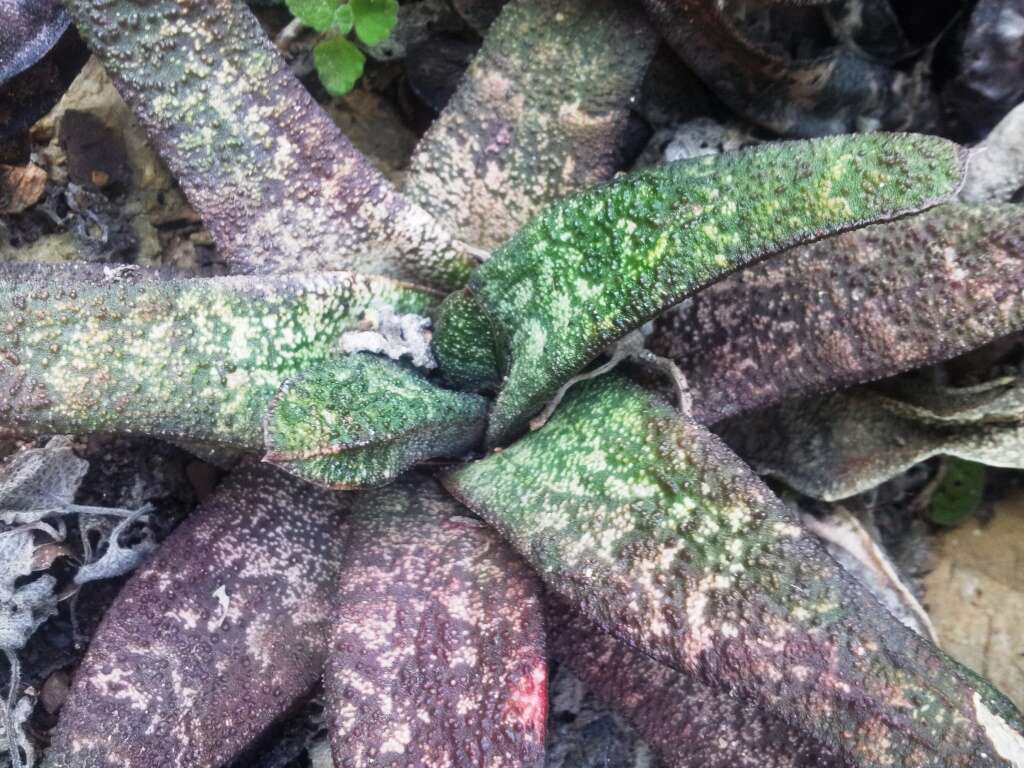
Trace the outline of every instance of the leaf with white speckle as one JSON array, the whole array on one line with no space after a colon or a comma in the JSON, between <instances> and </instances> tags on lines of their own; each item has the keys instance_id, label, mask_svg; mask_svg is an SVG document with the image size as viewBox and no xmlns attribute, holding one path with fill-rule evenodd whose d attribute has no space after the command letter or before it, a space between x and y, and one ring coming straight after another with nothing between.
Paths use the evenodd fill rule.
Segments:
<instances>
[{"instance_id":1,"label":"leaf with white speckle","mask_svg":"<svg viewBox=\"0 0 1024 768\"><path fill-rule=\"evenodd\" d=\"M309 481L336 489L355 489L385 484L418 461L443 456L459 456L479 440L484 428L487 404L483 398L434 386L421 375L383 357L358 352L313 368L284 383L270 404L265 423L266 460Z\"/></svg>"},{"instance_id":2,"label":"leaf with white speckle","mask_svg":"<svg viewBox=\"0 0 1024 768\"><path fill-rule=\"evenodd\" d=\"M498 535L443 492L432 478L417 477L359 497L352 509L349 543L342 563L325 680L332 745L337 766L357 764L361 755L374 755L374 766L510 766L540 768L544 763L547 670L540 584L535 574Z\"/></svg>"},{"instance_id":3,"label":"leaf with white speckle","mask_svg":"<svg viewBox=\"0 0 1024 768\"><path fill-rule=\"evenodd\" d=\"M751 698L830 747L842 750L853 766L910 765L933 768L1001 766L987 758L997 746L980 719L991 711L1018 740L1024 725L1020 714L1006 699L893 618L822 550L788 509L713 435L654 395L614 374L577 385L545 426L502 451L452 473L444 481L454 494L498 529L534 566L549 585L600 626L665 664Z\"/></svg>"},{"instance_id":4,"label":"leaf with white speckle","mask_svg":"<svg viewBox=\"0 0 1024 768\"><path fill-rule=\"evenodd\" d=\"M493 323L494 337L505 379L488 428L488 443L499 446L515 436L561 385L615 341L661 311L739 267L803 241L936 205L956 191L963 175L964 150L945 140L919 135L875 134L766 145L745 151L685 161L635 173L604 187L590 190L551 207L525 227L472 274L467 291Z\"/></svg>"},{"instance_id":5,"label":"leaf with white speckle","mask_svg":"<svg viewBox=\"0 0 1024 768\"><path fill-rule=\"evenodd\" d=\"M0 278L0 312L13 320L0 327L0 347L7 362L0 368L0 422L24 434L109 432L148 435L251 450L263 449L262 419L269 401L284 380L339 355L338 340L344 332L356 328L368 313L386 305L399 314L427 315L436 302L436 295L394 280L342 272L252 278L238 277L141 281L137 283L83 284L73 271L55 269L36 278Z\"/></svg>"},{"instance_id":6,"label":"leaf with white speckle","mask_svg":"<svg viewBox=\"0 0 1024 768\"><path fill-rule=\"evenodd\" d=\"M346 537L345 516L352 496L325 492L267 465L248 465L235 470L130 578L106 613L77 672L48 751L48 768L110 767L152 768L153 764L211 768L226 764L301 700L319 680L326 653L326 639L331 601Z\"/></svg>"}]
</instances>

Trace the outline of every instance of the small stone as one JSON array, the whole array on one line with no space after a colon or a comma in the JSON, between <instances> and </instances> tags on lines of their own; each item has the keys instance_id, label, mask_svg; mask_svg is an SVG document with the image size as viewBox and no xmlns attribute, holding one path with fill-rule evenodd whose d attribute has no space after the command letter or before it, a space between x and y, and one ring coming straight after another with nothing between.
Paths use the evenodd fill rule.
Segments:
<instances>
[{"instance_id":1,"label":"small stone","mask_svg":"<svg viewBox=\"0 0 1024 768\"><path fill-rule=\"evenodd\" d=\"M43 684L40 694L40 702L47 713L54 715L58 713L67 698L70 691L70 678L67 672L63 670L58 670L49 676Z\"/></svg>"}]
</instances>

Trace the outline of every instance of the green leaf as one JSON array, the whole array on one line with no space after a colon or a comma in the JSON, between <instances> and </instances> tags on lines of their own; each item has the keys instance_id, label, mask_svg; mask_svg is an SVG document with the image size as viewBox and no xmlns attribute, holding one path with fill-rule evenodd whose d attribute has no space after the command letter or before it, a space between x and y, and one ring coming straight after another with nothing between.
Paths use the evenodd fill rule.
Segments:
<instances>
[{"instance_id":1,"label":"green leaf","mask_svg":"<svg viewBox=\"0 0 1024 768\"><path fill-rule=\"evenodd\" d=\"M449 294L439 309L435 322L435 334L432 341L432 351L440 369L445 372L447 382L451 385L467 391L477 391L495 388L500 382L501 374L489 319L482 312L478 304L464 291Z\"/></svg>"},{"instance_id":2,"label":"green leaf","mask_svg":"<svg viewBox=\"0 0 1024 768\"><path fill-rule=\"evenodd\" d=\"M346 35L352 30L354 22L354 14L350 4L345 3L337 7L333 17L333 25L341 35Z\"/></svg>"},{"instance_id":3,"label":"green leaf","mask_svg":"<svg viewBox=\"0 0 1024 768\"><path fill-rule=\"evenodd\" d=\"M455 495L494 526L535 568L547 584L605 630L672 668L712 681L742 700L750 700L841 752L851 766L983 766L993 749L1020 749L1021 716L1005 698L899 622L847 576L782 503L716 437L653 394L614 374L575 386L546 425L508 447L449 475L444 482Z\"/></svg>"},{"instance_id":4,"label":"green leaf","mask_svg":"<svg viewBox=\"0 0 1024 768\"><path fill-rule=\"evenodd\" d=\"M488 444L495 445L509 441L561 386L609 345L665 309L739 267L805 240L934 205L955 191L963 173L964 151L946 140L916 135L873 134L767 145L747 151L691 160L642 171L552 206L524 228L471 276L469 292L492 322L506 380L488 426Z\"/></svg>"},{"instance_id":5,"label":"green leaf","mask_svg":"<svg viewBox=\"0 0 1024 768\"><path fill-rule=\"evenodd\" d=\"M388 305L397 313L429 314L437 299L433 295L391 279L338 272L331 274L130 281L88 283L76 270L50 268L26 278L15 275L0 280L0 315L13 319L0 327L0 348L5 358L0 370L0 423L24 434L79 434L101 432L157 435L166 439L191 440L255 450L263 449L263 418L268 403L283 380L338 355L338 336L357 327L369 311Z\"/></svg>"},{"instance_id":6,"label":"green leaf","mask_svg":"<svg viewBox=\"0 0 1024 768\"><path fill-rule=\"evenodd\" d=\"M319 43L314 49L314 63L322 83L328 92L336 96L344 95L352 89L362 74L365 62L365 56L355 45L343 37L337 36Z\"/></svg>"},{"instance_id":7,"label":"green leaf","mask_svg":"<svg viewBox=\"0 0 1024 768\"><path fill-rule=\"evenodd\" d=\"M355 26L356 34L362 42L368 45L375 45L385 40L389 35L397 22L398 6L397 0L349 0L355 19Z\"/></svg>"},{"instance_id":8,"label":"green leaf","mask_svg":"<svg viewBox=\"0 0 1024 768\"><path fill-rule=\"evenodd\" d=\"M265 423L266 460L309 481L336 489L364 488L384 484L418 461L441 456L458 456L474 445L482 436L488 402L481 397L437 388L416 372L385 358L367 354L354 354L322 364L285 382L269 406Z\"/></svg>"},{"instance_id":9,"label":"green leaf","mask_svg":"<svg viewBox=\"0 0 1024 768\"><path fill-rule=\"evenodd\" d=\"M935 524L950 527L959 525L977 510L983 499L986 479L986 468L982 464L952 457L946 460L941 479L930 499L927 510L927 518Z\"/></svg>"},{"instance_id":10,"label":"green leaf","mask_svg":"<svg viewBox=\"0 0 1024 768\"><path fill-rule=\"evenodd\" d=\"M339 5L339 0L287 0L287 5L292 14L305 24L319 32L323 32L329 29L333 22L335 12Z\"/></svg>"}]
</instances>

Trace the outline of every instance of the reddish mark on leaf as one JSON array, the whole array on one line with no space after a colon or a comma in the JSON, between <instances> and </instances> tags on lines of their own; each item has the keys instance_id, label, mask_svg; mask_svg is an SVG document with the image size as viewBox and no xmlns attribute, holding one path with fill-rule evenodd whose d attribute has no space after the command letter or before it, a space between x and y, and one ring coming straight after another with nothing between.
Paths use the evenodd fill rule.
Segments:
<instances>
[{"instance_id":1,"label":"reddish mark on leaf","mask_svg":"<svg viewBox=\"0 0 1024 768\"><path fill-rule=\"evenodd\" d=\"M535 659L533 667L514 684L510 693L508 707L510 715L522 723L525 730L531 731L539 739L544 739L547 710L547 666L544 658L539 656Z\"/></svg>"}]
</instances>

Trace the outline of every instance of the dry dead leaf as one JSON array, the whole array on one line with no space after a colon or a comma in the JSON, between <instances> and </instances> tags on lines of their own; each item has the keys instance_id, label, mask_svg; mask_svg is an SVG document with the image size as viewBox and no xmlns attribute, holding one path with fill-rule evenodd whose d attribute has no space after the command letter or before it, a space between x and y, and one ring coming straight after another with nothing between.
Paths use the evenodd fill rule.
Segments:
<instances>
[{"instance_id":1,"label":"dry dead leaf","mask_svg":"<svg viewBox=\"0 0 1024 768\"><path fill-rule=\"evenodd\" d=\"M1024 495L1019 495L996 504L994 519L987 523L972 521L959 528L938 535L935 541L937 565L925 580L925 603L944 649L957 660L989 679L1019 707L1024 706Z\"/></svg>"},{"instance_id":2,"label":"dry dead leaf","mask_svg":"<svg viewBox=\"0 0 1024 768\"><path fill-rule=\"evenodd\" d=\"M20 213L37 203L43 195L47 178L46 172L41 168L33 164L22 166L0 165L0 214L13 214Z\"/></svg>"}]
</instances>

